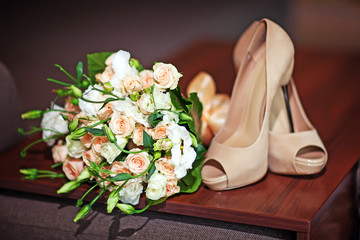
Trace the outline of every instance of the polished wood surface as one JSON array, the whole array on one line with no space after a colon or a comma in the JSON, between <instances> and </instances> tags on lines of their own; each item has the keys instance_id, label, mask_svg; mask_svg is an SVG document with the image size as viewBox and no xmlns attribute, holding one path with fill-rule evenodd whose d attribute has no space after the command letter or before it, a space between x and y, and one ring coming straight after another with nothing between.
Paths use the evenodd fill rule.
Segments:
<instances>
[{"instance_id":1,"label":"polished wood surface","mask_svg":"<svg viewBox=\"0 0 360 240\"><path fill-rule=\"evenodd\" d=\"M269 173L259 182L249 186L229 191L215 192L203 186L194 194L184 194L170 198L164 203L157 206L153 206L150 210L263 226L284 229L297 232L298 239L307 239L311 237L324 236L321 231L326 231L325 226L332 212L339 212L336 206L346 201L346 211L341 211L337 218L332 216L332 221L342 222L345 216L347 221L342 225L338 225L332 230L334 239L344 230L354 231L355 225L351 218L355 218L355 197L351 200L355 192L355 168L360 155L359 145L360 141L360 56L338 53L317 52L313 50L298 48L296 52L294 77L302 103L310 119L317 129L327 148L329 155L328 164L322 172L314 176L286 176ZM230 93L235 76L231 56L233 43L226 43L207 41L199 41L172 58L164 59L173 63L184 75L181 84L184 92L187 83L200 71L208 71L216 80L218 92ZM2 164L0 172L0 187L3 188L42 194L57 196L56 191L65 181L64 179L27 181L21 179L18 169L31 167L47 169L52 165L50 150L44 143L33 148L25 159L20 158L19 153L26 143L11 148L0 156ZM85 186L75 191L60 197L73 198L79 198L87 190ZM143 200L140 207L145 205Z\"/></svg>"}]
</instances>

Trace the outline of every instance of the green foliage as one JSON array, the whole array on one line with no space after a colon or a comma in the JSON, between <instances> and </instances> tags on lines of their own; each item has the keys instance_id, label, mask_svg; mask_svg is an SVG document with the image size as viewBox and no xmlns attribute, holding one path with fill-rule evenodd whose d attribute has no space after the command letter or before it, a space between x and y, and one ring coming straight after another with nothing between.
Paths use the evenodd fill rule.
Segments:
<instances>
[{"instance_id":1,"label":"green foliage","mask_svg":"<svg viewBox=\"0 0 360 240\"><path fill-rule=\"evenodd\" d=\"M93 83L96 82L95 79L95 75L104 71L106 66L105 61L113 52L103 52L99 53L87 54L88 66L88 74Z\"/></svg>"},{"instance_id":2,"label":"green foliage","mask_svg":"<svg viewBox=\"0 0 360 240\"><path fill-rule=\"evenodd\" d=\"M191 170L189 170L186 176L180 180L178 184L180 187L180 193L192 193L196 191L200 186L202 180L201 175L201 167L204 160L205 159L204 154L206 150L204 146L200 144L197 145L199 146L195 149L197 154L196 160L194 162Z\"/></svg>"}]
</instances>

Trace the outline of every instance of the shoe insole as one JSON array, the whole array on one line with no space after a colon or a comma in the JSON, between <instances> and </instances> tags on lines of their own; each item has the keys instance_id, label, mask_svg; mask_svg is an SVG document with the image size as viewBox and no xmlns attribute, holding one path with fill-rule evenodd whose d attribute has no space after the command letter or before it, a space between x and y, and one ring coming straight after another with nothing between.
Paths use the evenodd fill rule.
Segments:
<instances>
[{"instance_id":1,"label":"shoe insole","mask_svg":"<svg viewBox=\"0 0 360 240\"><path fill-rule=\"evenodd\" d=\"M228 122L230 126L225 126L230 129L235 129L228 139L224 143L229 146L236 147L247 147L255 142L260 132L263 121L264 106L265 106L264 102L266 98L266 76L265 41L258 46L254 52L249 52L248 59L244 63L242 70L243 71L241 75L236 77L241 77L240 83L236 86L237 88L233 93L232 98L234 98L233 103L230 109L229 120Z\"/></svg>"}]
</instances>

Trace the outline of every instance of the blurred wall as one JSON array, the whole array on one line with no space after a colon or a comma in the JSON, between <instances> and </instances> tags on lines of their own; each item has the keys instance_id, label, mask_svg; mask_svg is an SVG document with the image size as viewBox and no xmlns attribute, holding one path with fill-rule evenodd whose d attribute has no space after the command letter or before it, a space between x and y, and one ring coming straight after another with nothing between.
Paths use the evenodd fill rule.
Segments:
<instances>
[{"instance_id":1,"label":"blurred wall","mask_svg":"<svg viewBox=\"0 0 360 240\"><path fill-rule=\"evenodd\" d=\"M284 1L257 1L255 5L250 1L162 1L149 1L139 0L136 1L10 1L1 7L0 18L1 37L0 42L0 60L10 69L23 100L25 109L36 108L45 108L54 97L49 93L55 85L46 81L47 76L57 79L67 79L53 66L56 62L73 73L76 63L80 60L85 61L86 53L124 49L129 51L145 65L149 67L154 61L161 61L185 48L191 43L199 39L216 39L234 42L252 21L264 17L268 17L286 27L285 14L286 5Z\"/></svg>"}]
</instances>

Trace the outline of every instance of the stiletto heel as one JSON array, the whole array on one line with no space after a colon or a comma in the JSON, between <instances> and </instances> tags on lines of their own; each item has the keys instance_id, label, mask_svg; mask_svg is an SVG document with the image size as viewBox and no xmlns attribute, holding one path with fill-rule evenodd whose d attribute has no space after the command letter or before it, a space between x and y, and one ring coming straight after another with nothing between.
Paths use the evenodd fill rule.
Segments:
<instances>
[{"instance_id":1,"label":"stiletto heel","mask_svg":"<svg viewBox=\"0 0 360 240\"><path fill-rule=\"evenodd\" d=\"M231 98L230 107L226 122L218 134L213 139L208 150L206 159L202 168L203 182L212 190L226 190L244 186L258 181L266 174L268 167L269 122L271 105L276 92L279 87L288 83L292 74L294 49L291 40L284 30L268 19L264 19L259 22L255 22L240 39L237 46L243 46L234 50L241 56L237 60L240 67L235 81Z\"/></svg>"},{"instance_id":2,"label":"stiletto heel","mask_svg":"<svg viewBox=\"0 0 360 240\"><path fill-rule=\"evenodd\" d=\"M282 91L279 89L274 99L273 107L271 113L270 121L269 146L269 168L272 172L291 175L305 175L318 173L323 169L327 161L327 152L317 132L308 119L302 106L293 80L291 80L287 87L282 86Z\"/></svg>"},{"instance_id":3,"label":"stiletto heel","mask_svg":"<svg viewBox=\"0 0 360 240\"><path fill-rule=\"evenodd\" d=\"M281 86L283 93L286 106L286 108L288 116L290 127L290 132L292 133L294 132L294 128L293 124L292 115L289 102L288 91L288 85L284 85L286 86Z\"/></svg>"}]
</instances>

